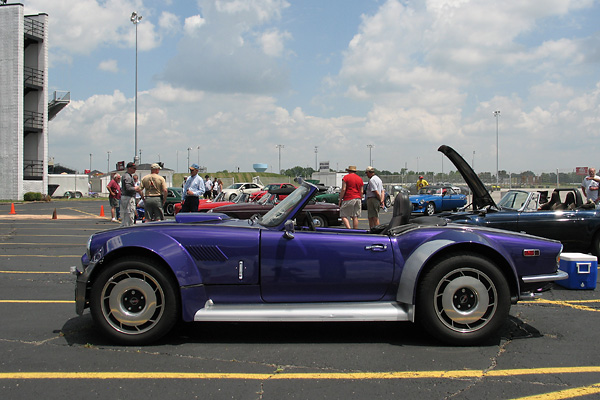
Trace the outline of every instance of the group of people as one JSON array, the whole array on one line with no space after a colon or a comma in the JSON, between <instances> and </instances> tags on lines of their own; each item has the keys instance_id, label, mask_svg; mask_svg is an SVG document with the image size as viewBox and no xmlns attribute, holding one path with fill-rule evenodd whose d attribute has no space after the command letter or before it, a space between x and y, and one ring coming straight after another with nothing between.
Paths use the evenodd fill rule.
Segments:
<instances>
[{"instance_id":1,"label":"group of people","mask_svg":"<svg viewBox=\"0 0 600 400\"><path fill-rule=\"evenodd\" d=\"M367 167L365 172L369 180L365 188L362 178L358 175L356 166L352 165L345 170L349 173L342 178L342 186L339 198L340 212L340 216L345 227L350 229L350 220L352 220L352 225L353 229L358 229L358 219L360 215L362 207L362 200L363 194L366 196L368 220L370 229L379 225L379 210L385 207L385 194L382 181L375 173L375 169L371 166Z\"/></svg>"},{"instance_id":2,"label":"group of people","mask_svg":"<svg viewBox=\"0 0 600 400\"><path fill-rule=\"evenodd\" d=\"M581 187L583 193L588 201L594 203L597 208L600 204L599 190L600 186L600 176L596 175L596 169L592 167L588 167L588 175L583 179Z\"/></svg>"},{"instance_id":3,"label":"group of people","mask_svg":"<svg viewBox=\"0 0 600 400\"><path fill-rule=\"evenodd\" d=\"M139 183L136 174L137 167L135 163L129 162L126 167L126 171L123 175L115 174L107 186L111 211L112 222L119 222L120 212L122 208L122 212L121 226L129 226L134 224L136 212L136 206L143 201L145 216L146 220L153 221L164 220L164 206L167 196L167 185L165 179L158 174L161 168L159 164L155 163L151 165L151 173L143 177Z\"/></svg>"}]
</instances>

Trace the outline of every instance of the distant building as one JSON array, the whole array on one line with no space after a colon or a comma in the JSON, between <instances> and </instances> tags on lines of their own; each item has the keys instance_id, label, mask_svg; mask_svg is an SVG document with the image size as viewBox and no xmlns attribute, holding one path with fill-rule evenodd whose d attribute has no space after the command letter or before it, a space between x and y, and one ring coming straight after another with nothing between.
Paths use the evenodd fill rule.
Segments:
<instances>
[{"instance_id":1,"label":"distant building","mask_svg":"<svg viewBox=\"0 0 600 400\"><path fill-rule=\"evenodd\" d=\"M0 185L0 199L11 200L20 200L28 191L48 193L48 120L53 118L69 101L69 95L57 96L49 103L48 98L48 17L46 13L25 16L23 4L0 4L0 91L0 169L3 173L2 185Z\"/></svg>"}]
</instances>

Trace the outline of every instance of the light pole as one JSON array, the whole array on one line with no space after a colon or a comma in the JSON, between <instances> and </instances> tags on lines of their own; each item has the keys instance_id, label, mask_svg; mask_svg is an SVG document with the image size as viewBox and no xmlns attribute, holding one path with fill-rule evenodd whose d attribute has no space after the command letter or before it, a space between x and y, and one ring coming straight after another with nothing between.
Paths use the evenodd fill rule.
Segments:
<instances>
[{"instance_id":1,"label":"light pole","mask_svg":"<svg viewBox=\"0 0 600 400\"><path fill-rule=\"evenodd\" d=\"M107 175L110 171L110 166L109 168L110 162L110 157L111 151L109 151L111 150L107 151Z\"/></svg>"},{"instance_id":2,"label":"light pole","mask_svg":"<svg viewBox=\"0 0 600 400\"><path fill-rule=\"evenodd\" d=\"M367 146L369 149L369 166L372 166L372 156L371 158L372 152L372 148L375 146L371 144L368 144Z\"/></svg>"},{"instance_id":3,"label":"light pole","mask_svg":"<svg viewBox=\"0 0 600 400\"><path fill-rule=\"evenodd\" d=\"M192 149L193 148L189 147L187 149L187 164L189 168L190 165L190 152Z\"/></svg>"},{"instance_id":4,"label":"light pole","mask_svg":"<svg viewBox=\"0 0 600 400\"><path fill-rule=\"evenodd\" d=\"M92 155L94 154L90 153L89 156L90 154L90 167L89 169L91 173L92 170Z\"/></svg>"},{"instance_id":5,"label":"light pole","mask_svg":"<svg viewBox=\"0 0 600 400\"><path fill-rule=\"evenodd\" d=\"M135 137L134 162L136 162L137 156L138 137L137 132L137 119L138 87L138 40L137 25L141 20L143 16L139 15L134 11L131 15L130 20L134 24L135 28Z\"/></svg>"},{"instance_id":6,"label":"light pole","mask_svg":"<svg viewBox=\"0 0 600 400\"><path fill-rule=\"evenodd\" d=\"M281 144L277 144L279 145L276 145L276 149L277 147L279 151L279 169L278 173L281 174L281 148L282 150L285 146Z\"/></svg>"},{"instance_id":7,"label":"light pole","mask_svg":"<svg viewBox=\"0 0 600 400\"><path fill-rule=\"evenodd\" d=\"M500 114L500 110L497 110L493 113L496 119L496 173L496 183L497 189L499 186L499 149L498 128L498 122Z\"/></svg>"},{"instance_id":8,"label":"light pole","mask_svg":"<svg viewBox=\"0 0 600 400\"><path fill-rule=\"evenodd\" d=\"M198 152L198 166L200 163L200 146L197 146Z\"/></svg>"},{"instance_id":9,"label":"light pole","mask_svg":"<svg viewBox=\"0 0 600 400\"><path fill-rule=\"evenodd\" d=\"M318 166L318 146L316 146L314 147L315 155L315 171L319 171Z\"/></svg>"}]
</instances>

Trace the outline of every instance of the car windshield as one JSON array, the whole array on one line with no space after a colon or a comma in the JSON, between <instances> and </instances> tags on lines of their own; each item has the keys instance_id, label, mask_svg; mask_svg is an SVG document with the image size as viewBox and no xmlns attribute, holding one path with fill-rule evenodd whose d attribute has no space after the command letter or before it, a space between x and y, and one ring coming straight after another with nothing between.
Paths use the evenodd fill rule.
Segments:
<instances>
[{"instance_id":1,"label":"car windshield","mask_svg":"<svg viewBox=\"0 0 600 400\"><path fill-rule=\"evenodd\" d=\"M304 183L263 216L259 223L266 227L274 227L279 225L286 220L289 219L289 215L297 206L297 205L303 201L305 197L311 190L308 184Z\"/></svg>"},{"instance_id":2,"label":"car windshield","mask_svg":"<svg viewBox=\"0 0 600 400\"><path fill-rule=\"evenodd\" d=\"M238 189L244 184L240 183L236 183L234 184L233 184L227 187L226 189Z\"/></svg>"},{"instance_id":3,"label":"car windshield","mask_svg":"<svg viewBox=\"0 0 600 400\"><path fill-rule=\"evenodd\" d=\"M426 188L420 189L419 194L434 195L442 195L442 188L428 187Z\"/></svg>"},{"instance_id":4,"label":"car windshield","mask_svg":"<svg viewBox=\"0 0 600 400\"><path fill-rule=\"evenodd\" d=\"M213 202L218 202L225 201L225 194L224 192L220 192L213 200Z\"/></svg>"},{"instance_id":5,"label":"car windshield","mask_svg":"<svg viewBox=\"0 0 600 400\"><path fill-rule=\"evenodd\" d=\"M529 192L519 191L510 191L505 195L504 195L498 204L499 209L503 209L518 210L525 206L529 196Z\"/></svg>"}]
</instances>

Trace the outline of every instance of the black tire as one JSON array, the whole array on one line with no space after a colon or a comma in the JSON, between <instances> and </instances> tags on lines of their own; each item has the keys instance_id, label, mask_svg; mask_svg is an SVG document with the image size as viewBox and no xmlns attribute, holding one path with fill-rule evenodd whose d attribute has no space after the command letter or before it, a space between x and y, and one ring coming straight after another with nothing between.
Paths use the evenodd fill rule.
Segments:
<instances>
[{"instance_id":1,"label":"black tire","mask_svg":"<svg viewBox=\"0 0 600 400\"><path fill-rule=\"evenodd\" d=\"M232 193L229 197L229 201L234 201L237 196L237 194L236 193Z\"/></svg>"},{"instance_id":2,"label":"black tire","mask_svg":"<svg viewBox=\"0 0 600 400\"><path fill-rule=\"evenodd\" d=\"M430 216L435 214L436 208L434 203L433 202L429 202L426 206L425 213L426 215Z\"/></svg>"},{"instance_id":3,"label":"black tire","mask_svg":"<svg viewBox=\"0 0 600 400\"><path fill-rule=\"evenodd\" d=\"M384 200L384 203L386 208L390 208L392 206L391 197L386 196Z\"/></svg>"},{"instance_id":4,"label":"black tire","mask_svg":"<svg viewBox=\"0 0 600 400\"><path fill-rule=\"evenodd\" d=\"M165 205L164 210L165 214L169 216L175 215L174 214L174 205L173 203L169 203Z\"/></svg>"},{"instance_id":5,"label":"black tire","mask_svg":"<svg viewBox=\"0 0 600 400\"><path fill-rule=\"evenodd\" d=\"M419 282L416 304L417 320L426 331L443 342L454 345L472 345L477 344L491 337L506 322L510 309L510 290L506 279L497 266L484 257L466 253L461 253L445 258L432 267Z\"/></svg>"},{"instance_id":6,"label":"black tire","mask_svg":"<svg viewBox=\"0 0 600 400\"><path fill-rule=\"evenodd\" d=\"M107 266L105 270L100 273L93 283L90 296L90 308L93 319L99 328L113 341L128 345L141 345L154 342L169 332L178 320L180 313L180 300L177 294L176 283L149 260L137 257L127 257L119 260Z\"/></svg>"},{"instance_id":7,"label":"black tire","mask_svg":"<svg viewBox=\"0 0 600 400\"><path fill-rule=\"evenodd\" d=\"M591 253L597 257L600 257L600 232L597 232L594 236L592 240L590 251Z\"/></svg>"},{"instance_id":8,"label":"black tire","mask_svg":"<svg viewBox=\"0 0 600 400\"><path fill-rule=\"evenodd\" d=\"M82 193L78 191L76 192L75 193L74 197L78 199L83 197Z\"/></svg>"},{"instance_id":9,"label":"black tire","mask_svg":"<svg viewBox=\"0 0 600 400\"><path fill-rule=\"evenodd\" d=\"M316 227L327 227L328 225L326 220L323 216L319 215L314 215L312 216L313 224Z\"/></svg>"}]
</instances>

